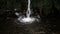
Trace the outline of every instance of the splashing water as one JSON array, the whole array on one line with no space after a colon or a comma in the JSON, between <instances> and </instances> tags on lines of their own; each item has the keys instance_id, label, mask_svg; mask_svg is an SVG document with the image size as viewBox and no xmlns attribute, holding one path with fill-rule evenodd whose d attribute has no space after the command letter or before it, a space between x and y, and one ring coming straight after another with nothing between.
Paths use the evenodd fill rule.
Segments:
<instances>
[{"instance_id":1,"label":"splashing water","mask_svg":"<svg viewBox=\"0 0 60 34\"><path fill-rule=\"evenodd\" d=\"M28 6L26 14L27 17L23 17L23 19L21 15L18 19L18 20L23 23L28 24L29 24L35 21L37 19L33 17L30 17L31 12L30 7L30 0L28 0Z\"/></svg>"}]
</instances>

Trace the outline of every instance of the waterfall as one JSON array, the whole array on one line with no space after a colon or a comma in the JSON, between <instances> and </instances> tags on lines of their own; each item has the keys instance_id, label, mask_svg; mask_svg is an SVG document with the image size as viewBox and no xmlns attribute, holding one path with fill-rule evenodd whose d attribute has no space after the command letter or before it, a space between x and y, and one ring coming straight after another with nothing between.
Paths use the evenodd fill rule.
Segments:
<instances>
[{"instance_id":1,"label":"waterfall","mask_svg":"<svg viewBox=\"0 0 60 34\"><path fill-rule=\"evenodd\" d=\"M30 17L31 12L30 7L30 0L28 0L28 4L27 13L26 12L27 17Z\"/></svg>"},{"instance_id":2,"label":"waterfall","mask_svg":"<svg viewBox=\"0 0 60 34\"><path fill-rule=\"evenodd\" d=\"M36 20L37 20L37 18L31 17L30 18L31 13L30 4L30 0L28 0L28 6L26 14L27 17L20 16L18 19L18 21L19 21L25 24L30 24ZM20 14L15 13L18 15ZM23 17L23 18L22 19L22 17Z\"/></svg>"}]
</instances>

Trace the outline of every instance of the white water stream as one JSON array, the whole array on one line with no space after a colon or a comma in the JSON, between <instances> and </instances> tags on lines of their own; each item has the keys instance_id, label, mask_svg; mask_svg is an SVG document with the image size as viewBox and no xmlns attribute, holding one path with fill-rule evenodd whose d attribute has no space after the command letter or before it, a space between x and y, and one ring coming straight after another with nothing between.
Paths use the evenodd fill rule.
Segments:
<instances>
[{"instance_id":1,"label":"white water stream","mask_svg":"<svg viewBox=\"0 0 60 34\"><path fill-rule=\"evenodd\" d=\"M30 17L31 13L30 4L30 0L28 0L28 6L26 14L27 17L23 18L21 22L23 22L29 24L33 22L34 20L35 22L35 18Z\"/></svg>"},{"instance_id":2,"label":"white water stream","mask_svg":"<svg viewBox=\"0 0 60 34\"><path fill-rule=\"evenodd\" d=\"M30 24L36 20L36 18L32 17L30 17L31 13L30 4L31 3L30 0L28 0L28 6L26 14L27 17L20 16L18 19L19 21L25 24ZM16 15L19 15L17 12ZM23 17L23 18L22 19L22 17Z\"/></svg>"}]
</instances>

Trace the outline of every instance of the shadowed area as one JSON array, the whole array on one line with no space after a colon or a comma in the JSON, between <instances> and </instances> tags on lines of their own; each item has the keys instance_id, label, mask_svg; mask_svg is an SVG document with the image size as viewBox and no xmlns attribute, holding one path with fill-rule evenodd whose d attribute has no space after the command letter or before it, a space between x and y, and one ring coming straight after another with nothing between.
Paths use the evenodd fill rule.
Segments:
<instances>
[{"instance_id":1,"label":"shadowed area","mask_svg":"<svg viewBox=\"0 0 60 34\"><path fill-rule=\"evenodd\" d=\"M27 3L28 0L0 0L0 34L60 34L60 4L59 0L31 0L31 9L32 13L31 11L31 17L34 17L39 19L39 22L36 21L31 24L27 24L25 25L21 23L18 21L17 20L18 17L22 15L22 16L26 16L26 14L25 14L27 9L27 5L28 1ZM20 14L18 16L15 14L16 12ZM40 17L39 18L39 16L40 16Z\"/></svg>"}]
</instances>

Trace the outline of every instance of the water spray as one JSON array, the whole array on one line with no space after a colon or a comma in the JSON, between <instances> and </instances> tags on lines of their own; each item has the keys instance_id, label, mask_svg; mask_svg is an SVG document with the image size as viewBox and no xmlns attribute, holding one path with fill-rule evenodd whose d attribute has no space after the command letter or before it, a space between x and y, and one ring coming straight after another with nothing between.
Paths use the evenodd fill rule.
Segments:
<instances>
[{"instance_id":1,"label":"water spray","mask_svg":"<svg viewBox=\"0 0 60 34\"><path fill-rule=\"evenodd\" d=\"M26 14L27 17L20 16L18 19L19 21L25 24L30 24L36 20L38 20L36 18L32 17L30 17L31 13L30 4L30 0L28 0L28 6ZM22 17L23 17L23 18L22 19Z\"/></svg>"}]
</instances>

